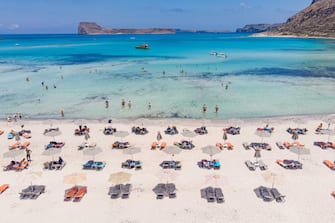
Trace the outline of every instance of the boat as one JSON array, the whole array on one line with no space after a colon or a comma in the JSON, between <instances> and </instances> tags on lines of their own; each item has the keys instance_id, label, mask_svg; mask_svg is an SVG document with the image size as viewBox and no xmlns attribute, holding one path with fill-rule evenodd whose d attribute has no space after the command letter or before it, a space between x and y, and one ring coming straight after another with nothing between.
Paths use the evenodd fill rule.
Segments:
<instances>
[{"instance_id":1,"label":"boat","mask_svg":"<svg viewBox=\"0 0 335 223\"><path fill-rule=\"evenodd\" d=\"M134 47L137 49L149 49L149 45L145 43L137 46Z\"/></svg>"},{"instance_id":2,"label":"boat","mask_svg":"<svg viewBox=\"0 0 335 223\"><path fill-rule=\"evenodd\" d=\"M216 56L218 57L227 58L227 55L224 53L217 53Z\"/></svg>"},{"instance_id":3,"label":"boat","mask_svg":"<svg viewBox=\"0 0 335 223\"><path fill-rule=\"evenodd\" d=\"M210 55L215 55L215 57L218 53L216 51L212 50L210 51Z\"/></svg>"}]
</instances>

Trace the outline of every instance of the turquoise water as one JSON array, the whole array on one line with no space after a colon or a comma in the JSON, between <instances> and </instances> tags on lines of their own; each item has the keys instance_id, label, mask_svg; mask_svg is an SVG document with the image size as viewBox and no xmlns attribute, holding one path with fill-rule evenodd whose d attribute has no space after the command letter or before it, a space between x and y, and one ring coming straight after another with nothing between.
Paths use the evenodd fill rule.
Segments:
<instances>
[{"instance_id":1,"label":"turquoise water","mask_svg":"<svg viewBox=\"0 0 335 223\"><path fill-rule=\"evenodd\" d=\"M69 35L0 35L0 118L18 112L33 118L60 118L60 110L63 109L67 118L87 118L98 119L107 117L122 118L156 117L160 118L177 117L218 119L330 113L334 113L335 91L335 40L288 38L265 38L249 37L243 34L199 34L182 33L174 35L113 35L91 36ZM143 43L149 43L151 50L138 50L133 47ZM211 50L228 54L226 59L210 55ZM131 99L132 109L120 107L123 97L127 102ZM207 104L208 110L204 115L201 109L203 104ZM216 104L221 108L218 113L213 112ZM105 108L105 99L110 101L109 109ZM41 81L50 88L47 92ZM147 109L149 101L153 108ZM30 81L25 81L28 76ZM58 88L53 88L54 83Z\"/></svg>"}]
</instances>

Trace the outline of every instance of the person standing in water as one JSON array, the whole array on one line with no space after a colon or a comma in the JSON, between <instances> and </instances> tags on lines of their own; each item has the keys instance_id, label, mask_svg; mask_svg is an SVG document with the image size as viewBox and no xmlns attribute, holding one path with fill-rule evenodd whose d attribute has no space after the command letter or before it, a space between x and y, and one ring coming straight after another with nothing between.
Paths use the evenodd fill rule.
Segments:
<instances>
[{"instance_id":1,"label":"person standing in water","mask_svg":"<svg viewBox=\"0 0 335 223\"><path fill-rule=\"evenodd\" d=\"M151 110L151 103L149 102L148 106L148 110Z\"/></svg>"},{"instance_id":2,"label":"person standing in water","mask_svg":"<svg viewBox=\"0 0 335 223\"><path fill-rule=\"evenodd\" d=\"M215 108L215 112L218 113L219 109L218 105L216 105Z\"/></svg>"},{"instance_id":3,"label":"person standing in water","mask_svg":"<svg viewBox=\"0 0 335 223\"><path fill-rule=\"evenodd\" d=\"M62 117L66 116L64 115L64 111L65 110L61 109L61 117Z\"/></svg>"},{"instance_id":4,"label":"person standing in water","mask_svg":"<svg viewBox=\"0 0 335 223\"><path fill-rule=\"evenodd\" d=\"M128 106L129 110L130 109L132 105L131 101L129 99Z\"/></svg>"},{"instance_id":5,"label":"person standing in water","mask_svg":"<svg viewBox=\"0 0 335 223\"><path fill-rule=\"evenodd\" d=\"M122 108L126 107L125 106L125 100L123 98L121 102Z\"/></svg>"},{"instance_id":6,"label":"person standing in water","mask_svg":"<svg viewBox=\"0 0 335 223\"><path fill-rule=\"evenodd\" d=\"M109 106L109 101L107 99L105 102L105 108L107 109Z\"/></svg>"},{"instance_id":7,"label":"person standing in water","mask_svg":"<svg viewBox=\"0 0 335 223\"><path fill-rule=\"evenodd\" d=\"M205 113L207 111L207 107L205 103L203 106L203 112Z\"/></svg>"}]
</instances>

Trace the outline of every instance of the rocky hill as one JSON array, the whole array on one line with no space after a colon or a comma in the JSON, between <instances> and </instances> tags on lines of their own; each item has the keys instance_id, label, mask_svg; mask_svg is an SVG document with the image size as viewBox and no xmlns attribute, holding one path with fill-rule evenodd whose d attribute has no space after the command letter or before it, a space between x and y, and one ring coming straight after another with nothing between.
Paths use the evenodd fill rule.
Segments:
<instances>
[{"instance_id":1,"label":"rocky hill","mask_svg":"<svg viewBox=\"0 0 335 223\"><path fill-rule=\"evenodd\" d=\"M289 18L286 23L274 28L264 34L271 35L292 35L308 37L308 36L325 37L335 37L335 0L313 0L311 5Z\"/></svg>"},{"instance_id":2,"label":"rocky hill","mask_svg":"<svg viewBox=\"0 0 335 223\"><path fill-rule=\"evenodd\" d=\"M93 22L80 22L78 28L78 34L171 34L176 33L176 29L164 28L155 28L135 29L109 29L103 28L97 24Z\"/></svg>"}]
</instances>

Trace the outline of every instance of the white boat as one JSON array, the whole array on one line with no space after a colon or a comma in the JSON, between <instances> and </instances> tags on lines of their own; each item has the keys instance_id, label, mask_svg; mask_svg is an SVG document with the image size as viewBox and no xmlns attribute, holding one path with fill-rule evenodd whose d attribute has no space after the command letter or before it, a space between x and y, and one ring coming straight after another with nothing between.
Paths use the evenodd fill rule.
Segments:
<instances>
[{"instance_id":1,"label":"white boat","mask_svg":"<svg viewBox=\"0 0 335 223\"><path fill-rule=\"evenodd\" d=\"M210 55L217 55L217 52L213 50L211 50L210 53Z\"/></svg>"},{"instance_id":2,"label":"white boat","mask_svg":"<svg viewBox=\"0 0 335 223\"><path fill-rule=\"evenodd\" d=\"M218 57L227 58L227 55L225 53L221 52L222 53L217 53L216 56Z\"/></svg>"}]
</instances>

